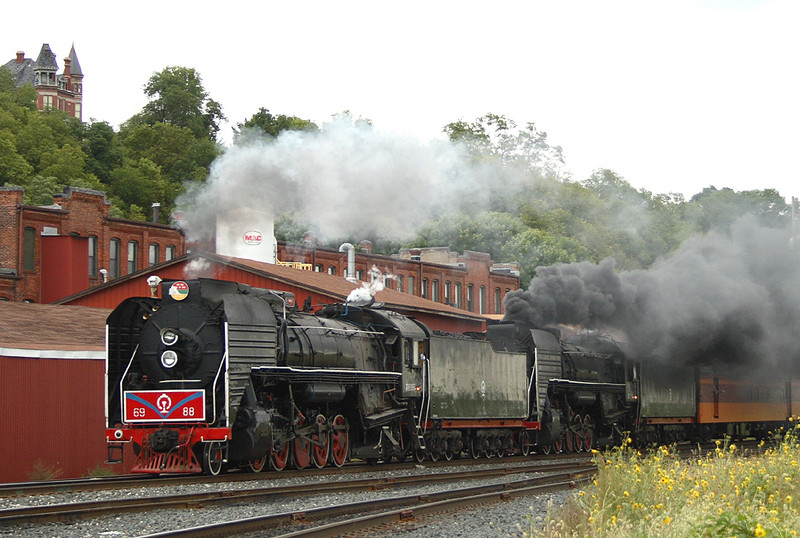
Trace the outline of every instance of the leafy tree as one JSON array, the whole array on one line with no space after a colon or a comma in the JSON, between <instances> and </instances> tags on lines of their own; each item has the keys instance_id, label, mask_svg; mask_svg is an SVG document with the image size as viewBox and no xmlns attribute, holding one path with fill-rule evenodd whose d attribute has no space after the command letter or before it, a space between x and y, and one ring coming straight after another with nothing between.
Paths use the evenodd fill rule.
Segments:
<instances>
[{"instance_id":1,"label":"leafy tree","mask_svg":"<svg viewBox=\"0 0 800 538\"><path fill-rule=\"evenodd\" d=\"M275 116L268 109L261 107L259 111L244 122L237 124L238 128L236 134L237 138L244 129L254 129L264 133L273 137L277 137L282 131L292 130L301 131L315 131L319 130L318 126L309 120L305 120L294 116L279 115Z\"/></svg>"},{"instance_id":2,"label":"leafy tree","mask_svg":"<svg viewBox=\"0 0 800 538\"><path fill-rule=\"evenodd\" d=\"M167 193L172 191L172 187L162 176L159 166L147 158L141 158L137 163L130 162L124 166L111 171L111 194L119 199L124 208L129 209L137 205L140 209L145 207L150 208L153 202L164 204L170 203Z\"/></svg>"},{"instance_id":3,"label":"leafy tree","mask_svg":"<svg viewBox=\"0 0 800 538\"><path fill-rule=\"evenodd\" d=\"M700 231L706 232L713 229L720 229L727 230L732 223L740 217L748 213L756 215L763 224L773 226L779 226L787 223L790 213L790 207L776 189L742 191L738 192L726 187L719 189L711 185L691 198L689 205L688 215Z\"/></svg>"},{"instance_id":4,"label":"leafy tree","mask_svg":"<svg viewBox=\"0 0 800 538\"><path fill-rule=\"evenodd\" d=\"M192 68L172 66L152 75L144 89L150 100L139 113L126 122L131 125L153 125L161 123L189 129L195 138L216 141L221 122L225 120L220 104L209 97L203 86L200 75Z\"/></svg>"},{"instance_id":5,"label":"leafy tree","mask_svg":"<svg viewBox=\"0 0 800 538\"><path fill-rule=\"evenodd\" d=\"M123 151L117 135L112 126L106 122L91 121L86 125L83 136L83 149L87 156L85 169L87 173L94 175L104 184L109 184L111 171L123 165Z\"/></svg>"},{"instance_id":6,"label":"leafy tree","mask_svg":"<svg viewBox=\"0 0 800 538\"><path fill-rule=\"evenodd\" d=\"M15 138L8 130L0 130L0 185L12 184L19 185L27 182L34 172L33 168L17 150L15 143Z\"/></svg>"},{"instance_id":7,"label":"leafy tree","mask_svg":"<svg viewBox=\"0 0 800 538\"><path fill-rule=\"evenodd\" d=\"M517 166L539 175L556 174L563 174L564 158L560 146L551 146L547 140L547 134L536 127L534 123L528 123L522 128L518 128L514 121L502 115L489 113L470 123L461 120L446 125L443 130L452 141L464 144L472 154L478 157L494 157L504 164Z\"/></svg>"}]
</instances>

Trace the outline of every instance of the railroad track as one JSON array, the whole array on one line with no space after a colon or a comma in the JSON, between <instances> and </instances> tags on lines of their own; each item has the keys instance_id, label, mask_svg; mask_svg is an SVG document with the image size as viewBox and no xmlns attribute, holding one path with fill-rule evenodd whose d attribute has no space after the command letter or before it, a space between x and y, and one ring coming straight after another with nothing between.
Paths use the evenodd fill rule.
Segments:
<instances>
[{"instance_id":1,"label":"railroad track","mask_svg":"<svg viewBox=\"0 0 800 538\"><path fill-rule=\"evenodd\" d=\"M416 463L398 463L371 465L364 462L350 462L341 468L327 467L323 469L289 470L280 472L266 471L260 473L244 472L236 472L224 473L216 477L200 475L149 475L145 474L32 482L6 483L0 484L0 498L92 491L200 484L257 481L269 481L289 475L298 477L336 475L344 473L361 473L368 469L382 470L411 469ZM475 460L464 458L450 461L424 462L425 466L431 468L443 468L478 465L501 461L522 463L556 461L563 459L591 459L591 455L584 453L563 453L549 456L512 456L501 459L481 459Z\"/></svg>"},{"instance_id":2,"label":"railroad track","mask_svg":"<svg viewBox=\"0 0 800 538\"><path fill-rule=\"evenodd\" d=\"M68 523L110 515L118 516L124 513L171 509L197 508L223 504L237 504L262 502L277 498L310 496L322 493L371 491L421 487L427 484L468 481L484 481L521 473L536 473L541 476L520 481L504 482L459 489L432 494L393 497L389 500L376 500L333 507L303 510L265 516L257 524L263 529L293 521L303 521L329 518L331 514L344 514L357 512L368 512L387 507L409 507L453 498L453 495L480 494L508 495L509 490L529 486L540 481L573 483L578 475L587 476L595 470L592 465L585 463L528 463L523 465L508 461L508 465L486 469L455 470L395 477L373 478L357 478L340 481L331 481L212 492L118 499L80 503L71 503L13 508L0 511L0 530L11 530L20 525L50 522ZM228 535L239 531L234 522L223 531L209 531L214 535ZM189 535L202 535L195 533L207 531L191 531ZM507 486L516 483L528 485ZM25 526L19 528L24 532Z\"/></svg>"}]
</instances>

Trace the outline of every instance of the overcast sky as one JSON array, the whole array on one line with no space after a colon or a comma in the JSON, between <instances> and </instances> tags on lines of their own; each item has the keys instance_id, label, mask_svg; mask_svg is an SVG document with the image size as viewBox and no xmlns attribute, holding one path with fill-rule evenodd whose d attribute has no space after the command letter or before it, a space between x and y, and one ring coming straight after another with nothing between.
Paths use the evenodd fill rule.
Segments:
<instances>
[{"instance_id":1,"label":"overcast sky","mask_svg":"<svg viewBox=\"0 0 800 538\"><path fill-rule=\"evenodd\" d=\"M533 121L553 145L560 145L575 180L585 179L595 168L611 168L635 186L659 193L681 192L690 197L710 185L738 190L777 188L785 197L799 196L797 155L800 144L800 31L800 1L596 1L363 1L214 1L60 2L41 0L34 3L15 2L4 5L0 49L0 63L12 60L19 49L35 60L43 43L49 43L63 70L63 59L74 44L84 75L84 121L93 118L118 126L146 104L143 87L151 75L170 65L196 68L210 97L219 102L229 121L221 131L224 140L231 141L231 128L262 108L323 123L342 110L371 120L377 129L414 137L422 143L442 137L441 127L459 119L471 121L488 112L505 115L522 125Z\"/></svg>"}]
</instances>

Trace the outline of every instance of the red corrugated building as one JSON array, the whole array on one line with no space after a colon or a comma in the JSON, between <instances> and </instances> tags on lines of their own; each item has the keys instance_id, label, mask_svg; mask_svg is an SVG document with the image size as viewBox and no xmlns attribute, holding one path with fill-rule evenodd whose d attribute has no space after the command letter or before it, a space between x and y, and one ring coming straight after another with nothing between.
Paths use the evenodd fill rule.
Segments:
<instances>
[{"instance_id":1,"label":"red corrugated building","mask_svg":"<svg viewBox=\"0 0 800 538\"><path fill-rule=\"evenodd\" d=\"M104 424L104 371L105 319L110 311L106 309L66 306L29 304L0 301L0 409L0 451L4 456L4 463L0 468L0 482L26 481L35 478L84 476L101 467L108 456L105 440L101 432Z\"/></svg>"}]
</instances>

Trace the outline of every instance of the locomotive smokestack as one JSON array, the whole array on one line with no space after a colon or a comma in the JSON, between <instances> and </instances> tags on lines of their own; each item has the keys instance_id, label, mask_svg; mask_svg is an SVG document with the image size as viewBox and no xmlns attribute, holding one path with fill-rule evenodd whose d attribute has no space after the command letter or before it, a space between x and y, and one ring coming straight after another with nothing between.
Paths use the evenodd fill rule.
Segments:
<instances>
[{"instance_id":1,"label":"locomotive smokestack","mask_svg":"<svg viewBox=\"0 0 800 538\"><path fill-rule=\"evenodd\" d=\"M347 263L346 280L354 283L357 281L355 275L355 251L354 246L350 243L343 243L339 248L339 252L347 252Z\"/></svg>"}]
</instances>

